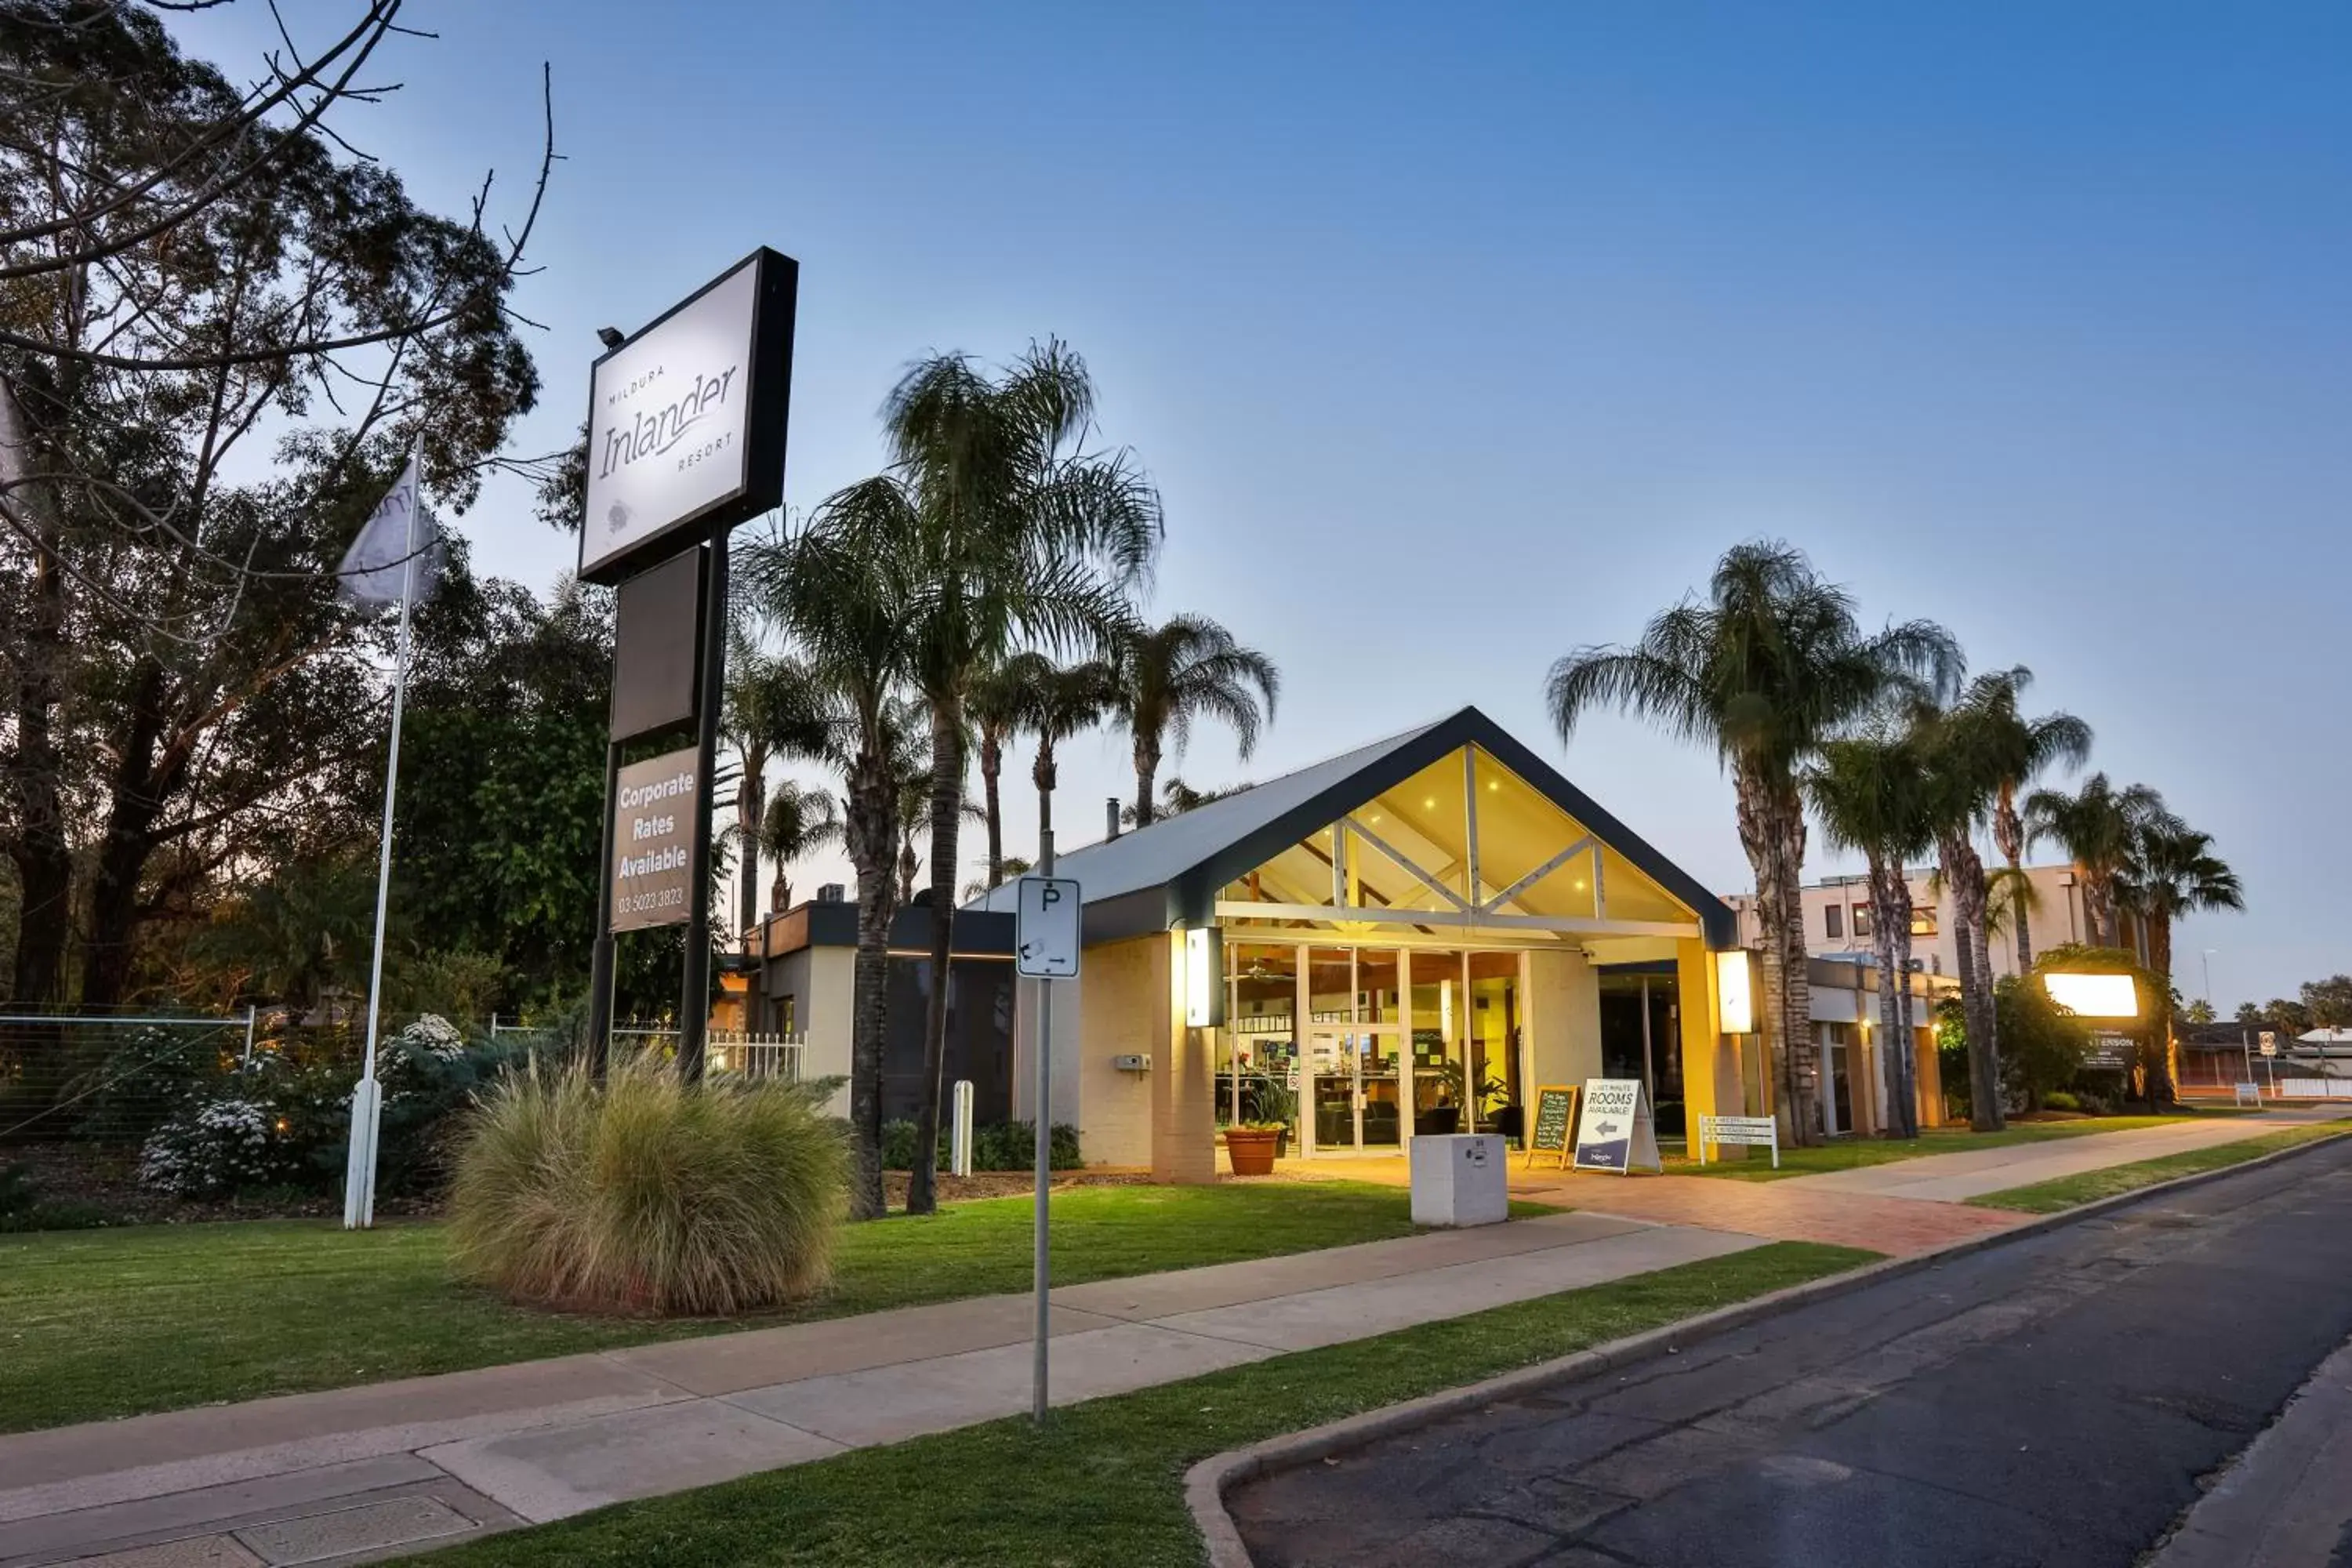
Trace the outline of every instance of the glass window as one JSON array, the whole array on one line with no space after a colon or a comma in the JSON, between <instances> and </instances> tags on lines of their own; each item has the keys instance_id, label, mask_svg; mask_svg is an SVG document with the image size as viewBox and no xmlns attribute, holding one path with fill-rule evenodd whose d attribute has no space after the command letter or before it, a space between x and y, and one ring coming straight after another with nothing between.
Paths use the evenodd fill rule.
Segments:
<instances>
[{"instance_id":1,"label":"glass window","mask_svg":"<svg viewBox=\"0 0 2352 1568\"><path fill-rule=\"evenodd\" d=\"M1856 905L1852 908L1852 929L1856 938L1866 938L1873 935L1873 929L1870 908L1866 905Z\"/></svg>"},{"instance_id":2,"label":"glass window","mask_svg":"<svg viewBox=\"0 0 2352 1568\"><path fill-rule=\"evenodd\" d=\"M1832 940L1842 940L1843 936L1843 911L1842 906L1832 903L1824 908L1825 936Z\"/></svg>"},{"instance_id":3,"label":"glass window","mask_svg":"<svg viewBox=\"0 0 2352 1568\"><path fill-rule=\"evenodd\" d=\"M1910 918L1910 933L1915 936L1935 936L1937 931L1937 911L1934 906L1914 906Z\"/></svg>"}]
</instances>

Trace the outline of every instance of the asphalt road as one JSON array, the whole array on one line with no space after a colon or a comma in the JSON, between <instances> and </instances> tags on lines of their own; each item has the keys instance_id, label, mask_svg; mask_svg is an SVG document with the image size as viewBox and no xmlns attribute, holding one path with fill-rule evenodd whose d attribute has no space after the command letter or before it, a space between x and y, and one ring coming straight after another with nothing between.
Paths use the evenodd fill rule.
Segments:
<instances>
[{"instance_id":1,"label":"asphalt road","mask_svg":"<svg viewBox=\"0 0 2352 1568\"><path fill-rule=\"evenodd\" d=\"M1472 1563L1480 1568L1712 1568L2133 1563L2200 1498L2200 1480L2252 1442L2318 1363L2352 1336L2352 1138L2272 1166L2123 1209L1802 1309L1611 1376L1499 1405L1241 1489L1229 1504L1259 1565Z\"/></svg>"}]
</instances>

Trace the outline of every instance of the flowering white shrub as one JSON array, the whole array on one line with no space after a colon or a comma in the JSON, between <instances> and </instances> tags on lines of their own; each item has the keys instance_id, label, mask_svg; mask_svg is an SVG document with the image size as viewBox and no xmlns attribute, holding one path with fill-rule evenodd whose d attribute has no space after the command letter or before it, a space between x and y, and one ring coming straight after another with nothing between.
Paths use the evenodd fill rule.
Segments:
<instances>
[{"instance_id":1,"label":"flowering white shrub","mask_svg":"<svg viewBox=\"0 0 2352 1568\"><path fill-rule=\"evenodd\" d=\"M269 1107L248 1100L225 1098L188 1108L173 1115L150 1136L142 1151L140 1181L151 1189L187 1197L204 1197L271 1182L279 1176L276 1116Z\"/></svg>"}]
</instances>

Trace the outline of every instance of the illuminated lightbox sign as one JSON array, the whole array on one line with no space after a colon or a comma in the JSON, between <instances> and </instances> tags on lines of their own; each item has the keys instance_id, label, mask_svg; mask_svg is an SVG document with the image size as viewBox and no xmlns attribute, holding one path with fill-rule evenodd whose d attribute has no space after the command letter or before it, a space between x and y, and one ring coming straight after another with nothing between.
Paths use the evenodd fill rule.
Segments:
<instances>
[{"instance_id":1,"label":"illuminated lightbox sign","mask_svg":"<svg viewBox=\"0 0 2352 1568\"><path fill-rule=\"evenodd\" d=\"M790 258L763 247L593 364L586 454L586 492L579 573L583 580L606 584L781 504L798 266Z\"/></svg>"},{"instance_id":2,"label":"illuminated lightbox sign","mask_svg":"<svg viewBox=\"0 0 2352 1568\"><path fill-rule=\"evenodd\" d=\"M2130 974L2110 973L2053 973L2042 977L2049 998L2079 1016L2089 1018L2137 1018L2140 1014L2135 981Z\"/></svg>"},{"instance_id":3,"label":"illuminated lightbox sign","mask_svg":"<svg viewBox=\"0 0 2352 1568\"><path fill-rule=\"evenodd\" d=\"M1752 978L1749 956L1746 950L1735 949L1717 952L1719 1028L1727 1034L1756 1033Z\"/></svg>"}]
</instances>

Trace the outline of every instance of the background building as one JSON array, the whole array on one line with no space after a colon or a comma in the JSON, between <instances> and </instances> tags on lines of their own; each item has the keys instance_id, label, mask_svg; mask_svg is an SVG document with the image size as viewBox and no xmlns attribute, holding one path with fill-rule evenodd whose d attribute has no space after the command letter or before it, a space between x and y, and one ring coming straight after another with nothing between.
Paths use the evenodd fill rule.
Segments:
<instances>
[{"instance_id":1,"label":"background building","mask_svg":"<svg viewBox=\"0 0 2352 1568\"><path fill-rule=\"evenodd\" d=\"M1867 961L1874 957L1867 877L1857 875L1824 879L1801 888L1808 953L1816 958L1851 957ZM2077 876L2070 865L2047 865L2024 868L2032 895L2028 912L2033 951L2038 953L2064 943L2086 943L2092 940ZM1958 965L1953 933L1955 917L1950 898L1936 887L1932 868L1910 872L1913 956L1916 969L1930 975L1957 975ZM1987 945L1995 979L2019 974L2018 947L2006 900L1996 885L1992 927ZM1761 945L1761 931L1752 892L1726 899L1738 913L1741 942L1751 947ZM2128 911L2119 911L2120 944L2146 959L2144 937Z\"/></svg>"}]
</instances>

